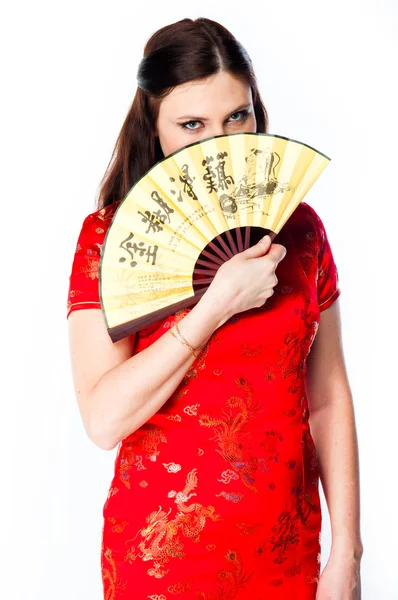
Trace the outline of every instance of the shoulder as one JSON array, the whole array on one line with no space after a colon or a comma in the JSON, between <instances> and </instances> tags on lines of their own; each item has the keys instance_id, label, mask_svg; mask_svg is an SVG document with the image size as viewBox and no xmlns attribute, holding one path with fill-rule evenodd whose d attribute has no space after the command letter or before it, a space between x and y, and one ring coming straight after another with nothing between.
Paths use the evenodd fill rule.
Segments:
<instances>
[{"instance_id":1,"label":"shoulder","mask_svg":"<svg viewBox=\"0 0 398 600\"><path fill-rule=\"evenodd\" d=\"M92 279L96 275L96 271L99 261L100 254L104 241L106 232L111 222L120 200L108 206L88 214L84 219L77 237L77 240L72 268L72 272L82 271L89 275Z\"/></svg>"},{"instance_id":2,"label":"shoulder","mask_svg":"<svg viewBox=\"0 0 398 600\"><path fill-rule=\"evenodd\" d=\"M88 214L85 218L81 227L76 246L69 279L69 289L67 303L67 317L73 309L74 310L85 308L98 308L100 305L98 286L100 254L106 231L110 224L115 213L116 208L120 203L120 201Z\"/></svg>"},{"instance_id":3,"label":"shoulder","mask_svg":"<svg viewBox=\"0 0 398 600\"><path fill-rule=\"evenodd\" d=\"M99 209L87 215L84 219L81 226L76 247L76 253L83 251L88 247L98 251L100 250L104 240L106 232L110 224L121 201L120 200L100 209Z\"/></svg>"},{"instance_id":4,"label":"shoulder","mask_svg":"<svg viewBox=\"0 0 398 600\"><path fill-rule=\"evenodd\" d=\"M325 235L325 230L323 222L320 216L315 209L305 202L301 202L292 214L285 225L289 231L294 240L296 245L300 243L311 243L315 245L319 248L323 243Z\"/></svg>"},{"instance_id":5,"label":"shoulder","mask_svg":"<svg viewBox=\"0 0 398 600\"><path fill-rule=\"evenodd\" d=\"M121 201L121 199L101 209L99 209L87 215L84 219L81 229L88 232L98 229L97 233L101 233L106 230L109 226Z\"/></svg>"},{"instance_id":6,"label":"shoulder","mask_svg":"<svg viewBox=\"0 0 398 600\"><path fill-rule=\"evenodd\" d=\"M302 201L297 207L290 217L288 221L289 225L295 228L302 228L306 229L310 228L315 229L317 224L317 219L319 217L315 210L307 203Z\"/></svg>"},{"instance_id":7,"label":"shoulder","mask_svg":"<svg viewBox=\"0 0 398 600\"><path fill-rule=\"evenodd\" d=\"M319 259L322 253L322 238L320 225L321 221L316 211L310 205L305 202L301 202L283 226L280 233L280 237L276 237L275 241L285 245L288 251L299 260L307 276L311 279L316 276Z\"/></svg>"}]
</instances>

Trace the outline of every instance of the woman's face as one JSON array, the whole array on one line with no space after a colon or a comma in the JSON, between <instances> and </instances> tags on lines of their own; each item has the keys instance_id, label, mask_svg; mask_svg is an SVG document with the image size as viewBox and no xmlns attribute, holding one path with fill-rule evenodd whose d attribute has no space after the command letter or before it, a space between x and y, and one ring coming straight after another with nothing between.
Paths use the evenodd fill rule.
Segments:
<instances>
[{"instance_id":1,"label":"woman's face","mask_svg":"<svg viewBox=\"0 0 398 600\"><path fill-rule=\"evenodd\" d=\"M255 132L257 127L250 86L234 78L229 72L219 72L208 78L189 82L176 87L169 95L161 100L158 117L156 124L156 135L158 135L161 148L165 157L187 145L209 137L232 133Z\"/></svg>"}]
</instances>

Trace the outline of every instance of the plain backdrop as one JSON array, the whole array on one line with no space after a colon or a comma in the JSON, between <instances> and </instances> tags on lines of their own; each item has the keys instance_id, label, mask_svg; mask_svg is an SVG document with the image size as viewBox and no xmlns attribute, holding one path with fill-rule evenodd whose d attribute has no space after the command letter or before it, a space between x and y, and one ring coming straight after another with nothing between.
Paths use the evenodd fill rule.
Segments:
<instances>
[{"instance_id":1,"label":"plain backdrop","mask_svg":"<svg viewBox=\"0 0 398 600\"><path fill-rule=\"evenodd\" d=\"M362 570L364 600L398 600L397 549L397 402L397 188L397 4L395 0L354 1L291 0L239 2L104 2L83 0L79 2L16 2L3 7L0 29L2 67L1 160L2 355L0 440L1 444L1 597L8 600L99 600L103 597L100 573L100 542L103 506L112 476L116 450L108 452L97 448L85 435L74 394L67 337L66 302L73 253L84 217L95 210L95 198L117 136L135 93L137 68L147 39L160 27L186 17L205 16L220 21L241 41L251 56L270 119L270 132L306 142L333 159L304 200L314 207L325 224L340 276L344 348L355 404L360 449L363 555ZM323 496L322 568L330 548L330 527Z\"/></svg>"}]
</instances>

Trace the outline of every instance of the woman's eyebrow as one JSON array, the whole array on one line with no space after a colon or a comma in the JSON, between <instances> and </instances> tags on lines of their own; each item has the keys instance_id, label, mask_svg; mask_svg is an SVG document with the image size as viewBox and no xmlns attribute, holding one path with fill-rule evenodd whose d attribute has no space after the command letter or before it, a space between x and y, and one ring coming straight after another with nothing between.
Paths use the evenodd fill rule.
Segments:
<instances>
[{"instance_id":1,"label":"woman's eyebrow","mask_svg":"<svg viewBox=\"0 0 398 600\"><path fill-rule=\"evenodd\" d=\"M210 119L203 117L191 115L184 115L176 118L178 119L195 120L207 121ZM245 105L241 105L232 111L228 113L228 115L233 114L243 109L251 107L250 106L250 104L243 104Z\"/></svg>"}]
</instances>

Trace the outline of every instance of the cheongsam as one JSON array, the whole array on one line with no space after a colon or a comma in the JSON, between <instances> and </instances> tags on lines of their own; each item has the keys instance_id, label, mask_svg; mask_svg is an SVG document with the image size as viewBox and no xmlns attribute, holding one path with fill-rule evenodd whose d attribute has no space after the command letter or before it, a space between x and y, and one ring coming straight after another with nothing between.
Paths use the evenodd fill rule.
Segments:
<instances>
[{"instance_id":1,"label":"cheongsam","mask_svg":"<svg viewBox=\"0 0 398 600\"><path fill-rule=\"evenodd\" d=\"M311 433L305 384L306 362L320 322L320 312L328 308L340 295L337 269L322 220L313 208L303 201L293 213L274 241L285 246L288 252L276 268L278 282L264 306L236 314L216 330L177 388L156 414L118 444L113 476L103 507L102 547L100 563L105 600L171 600L175 598L199 600L314 600L319 579L321 515L317 453ZM79 235L69 283L67 312L89 308L100 308L98 270L104 236L120 201L86 216ZM184 309L137 332L133 353L142 352L192 309Z\"/></svg>"}]
</instances>

